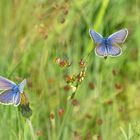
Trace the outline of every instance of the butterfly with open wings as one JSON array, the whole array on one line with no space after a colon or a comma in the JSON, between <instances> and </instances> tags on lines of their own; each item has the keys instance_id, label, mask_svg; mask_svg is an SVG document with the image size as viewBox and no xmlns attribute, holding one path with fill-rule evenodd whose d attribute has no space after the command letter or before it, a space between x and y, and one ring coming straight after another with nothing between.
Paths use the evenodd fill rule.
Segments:
<instances>
[{"instance_id":1,"label":"butterfly with open wings","mask_svg":"<svg viewBox=\"0 0 140 140\"><path fill-rule=\"evenodd\" d=\"M25 79L19 84L14 83L13 81L9 80L8 79L1 76L0 77L0 90L4 90L0 93L0 103L6 105L10 105L14 104L12 105L17 106L20 104L21 99L21 95L23 92L24 87L26 84L26 79Z\"/></svg>"},{"instance_id":2,"label":"butterfly with open wings","mask_svg":"<svg viewBox=\"0 0 140 140\"><path fill-rule=\"evenodd\" d=\"M126 39L128 35L128 30L126 29L122 29L114 33L108 37L106 38L101 35L95 31L91 29L90 28L89 33L90 35L93 40L94 40L95 44L97 44L97 47L95 48L95 52L97 56L104 57L110 56L112 57L116 57L121 55L122 54L122 50L120 46L117 44L121 44L124 43L124 42Z\"/></svg>"}]
</instances>

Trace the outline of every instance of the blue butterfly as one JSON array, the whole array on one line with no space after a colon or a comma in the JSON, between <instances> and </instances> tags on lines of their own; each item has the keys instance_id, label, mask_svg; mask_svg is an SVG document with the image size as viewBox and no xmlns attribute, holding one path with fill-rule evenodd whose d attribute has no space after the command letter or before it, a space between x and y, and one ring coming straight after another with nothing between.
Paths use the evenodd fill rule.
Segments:
<instances>
[{"instance_id":1,"label":"blue butterfly","mask_svg":"<svg viewBox=\"0 0 140 140\"><path fill-rule=\"evenodd\" d=\"M123 29L118 31L106 38L105 38L101 35L95 31L90 29L89 32L90 35L93 40L94 40L95 44L97 44L97 48L96 46L95 51L96 55L103 57L105 57L109 56L114 57L118 56L122 54L122 50L118 44L120 44L124 43L125 39L126 39L128 34L128 30L127 29Z\"/></svg>"},{"instance_id":2,"label":"blue butterfly","mask_svg":"<svg viewBox=\"0 0 140 140\"><path fill-rule=\"evenodd\" d=\"M17 84L1 76L0 77L0 90L5 90L1 92L0 95L0 103L3 104L7 105L11 105L13 104L14 106L18 106L20 104L21 98L21 93L23 93L24 86L26 85L26 79L24 79L21 83L17 85Z\"/></svg>"}]
</instances>

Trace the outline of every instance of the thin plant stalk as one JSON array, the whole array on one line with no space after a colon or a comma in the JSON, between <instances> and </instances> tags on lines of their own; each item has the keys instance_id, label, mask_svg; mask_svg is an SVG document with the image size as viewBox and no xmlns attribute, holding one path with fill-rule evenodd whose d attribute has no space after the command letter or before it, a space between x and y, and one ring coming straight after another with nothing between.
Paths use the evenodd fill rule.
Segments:
<instances>
[{"instance_id":1,"label":"thin plant stalk","mask_svg":"<svg viewBox=\"0 0 140 140\"><path fill-rule=\"evenodd\" d=\"M31 123L30 119L26 119L27 124L28 123L30 131L32 136L32 140L36 140L34 130L32 125L32 121Z\"/></svg>"},{"instance_id":2,"label":"thin plant stalk","mask_svg":"<svg viewBox=\"0 0 140 140\"><path fill-rule=\"evenodd\" d=\"M68 107L66 112L62 123L60 127L60 130L59 131L57 140L60 140L62 132L64 128L64 124L65 125L67 121L70 116L72 109L72 104L69 105L68 103Z\"/></svg>"}]
</instances>

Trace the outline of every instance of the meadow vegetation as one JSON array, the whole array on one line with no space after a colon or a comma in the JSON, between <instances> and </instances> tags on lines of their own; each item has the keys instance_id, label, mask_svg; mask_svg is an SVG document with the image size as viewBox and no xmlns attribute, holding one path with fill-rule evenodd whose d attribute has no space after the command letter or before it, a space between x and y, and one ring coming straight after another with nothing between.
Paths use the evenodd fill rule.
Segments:
<instances>
[{"instance_id":1,"label":"meadow vegetation","mask_svg":"<svg viewBox=\"0 0 140 140\"><path fill-rule=\"evenodd\" d=\"M7 140L29 140L33 139L40 140L126 140L140 140L140 6L140 0L49 0L0 0L0 75L8 78L18 83L27 77L27 85L24 92L28 94L32 111L30 119L32 123L34 133L34 137L30 126L26 120L19 111L17 107L0 105L0 139ZM104 36L108 36L118 30L123 28L127 28L129 32L126 42L122 45L123 53L121 56L114 58L108 57L106 60L96 56L93 50L95 46L89 35L89 29L94 29ZM71 99L71 95L75 96Z\"/></svg>"}]
</instances>

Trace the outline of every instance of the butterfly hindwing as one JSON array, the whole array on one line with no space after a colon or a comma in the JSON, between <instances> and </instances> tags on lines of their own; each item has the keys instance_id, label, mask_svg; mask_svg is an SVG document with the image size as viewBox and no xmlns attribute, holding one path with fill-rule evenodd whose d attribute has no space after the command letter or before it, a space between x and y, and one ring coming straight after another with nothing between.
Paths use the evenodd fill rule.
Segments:
<instances>
[{"instance_id":1,"label":"butterfly hindwing","mask_svg":"<svg viewBox=\"0 0 140 140\"><path fill-rule=\"evenodd\" d=\"M115 43L123 43L127 37L128 33L128 30L127 29L123 29L121 30L116 32L108 37L109 41L114 44Z\"/></svg>"},{"instance_id":2,"label":"butterfly hindwing","mask_svg":"<svg viewBox=\"0 0 140 140\"><path fill-rule=\"evenodd\" d=\"M115 57L121 55L122 51L122 49L117 45L108 45L107 49L109 57L110 56Z\"/></svg>"},{"instance_id":3,"label":"butterfly hindwing","mask_svg":"<svg viewBox=\"0 0 140 140\"><path fill-rule=\"evenodd\" d=\"M21 98L21 93L18 92L14 94L14 104L13 102L14 106L18 106L20 104Z\"/></svg>"},{"instance_id":4,"label":"butterfly hindwing","mask_svg":"<svg viewBox=\"0 0 140 140\"><path fill-rule=\"evenodd\" d=\"M101 45L98 45L95 49L96 56L97 55L103 57L107 56L108 54L107 50L105 45L99 44Z\"/></svg>"},{"instance_id":5,"label":"butterfly hindwing","mask_svg":"<svg viewBox=\"0 0 140 140\"><path fill-rule=\"evenodd\" d=\"M13 104L16 105L14 106L19 105L20 101L20 93L16 93L12 91L14 90L7 90L3 91L0 95L0 103L7 105Z\"/></svg>"}]
</instances>

